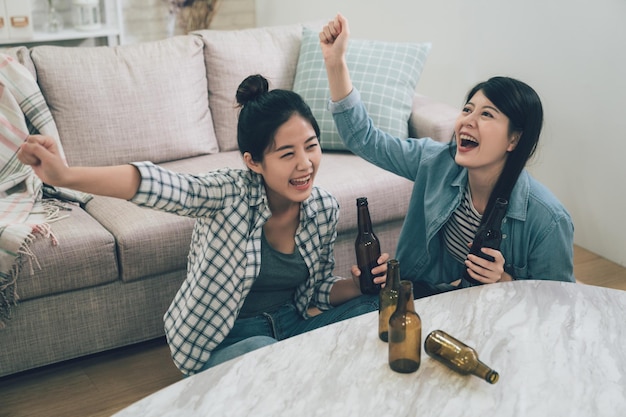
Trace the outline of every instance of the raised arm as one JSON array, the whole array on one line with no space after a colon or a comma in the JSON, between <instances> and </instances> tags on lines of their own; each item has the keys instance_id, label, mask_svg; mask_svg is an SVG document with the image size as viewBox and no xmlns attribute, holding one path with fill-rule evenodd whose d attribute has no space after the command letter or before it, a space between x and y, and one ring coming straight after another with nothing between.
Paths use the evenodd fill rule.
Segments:
<instances>
[{"instance_id":1,"label":"raised arm","mask_svg":"<svg viewBox=\"0 0 626 417\"><path fill-rule=\"evenodd\" d=\"M60 157L57 146L53 138L46 136L32 135L21 146L17 154L18 159L23 163L31 166L36 175L44 182L50 185L63 187L94 194L119 198L129 200L136 194L141 180L139 172L133 165L125 165L102 167L68 167Z\"/></svg>"},{"instance_id":2,"label":"raised arm","mask_svg":"<svg viewBox=\"0 0 626 417\"><path fill-rule=\"evenodd\" d=\"M335 102L344 98L351 92L353 87L346 61L345 56L347 50L349 37L349 27L347 19L339 14L323 28L319 35L321 48L325 63L330 90L331 100Z\"/></svg>"}]
</instances>

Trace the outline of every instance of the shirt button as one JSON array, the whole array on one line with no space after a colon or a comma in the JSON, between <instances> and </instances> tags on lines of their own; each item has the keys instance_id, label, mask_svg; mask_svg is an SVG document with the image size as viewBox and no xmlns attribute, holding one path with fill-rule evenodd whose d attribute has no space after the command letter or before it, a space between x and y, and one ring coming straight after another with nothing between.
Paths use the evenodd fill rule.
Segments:
<instances>
[{"instance_id":1,"label":"shirt button","mask_svg":"<svg viewBox=\"0 0 626 417\"><path fill-rule=\"evenodd\" d=\"M507 234L503 234L502 237L504 239L508 238L507 237Z\"/></svg>"}]
</instances>

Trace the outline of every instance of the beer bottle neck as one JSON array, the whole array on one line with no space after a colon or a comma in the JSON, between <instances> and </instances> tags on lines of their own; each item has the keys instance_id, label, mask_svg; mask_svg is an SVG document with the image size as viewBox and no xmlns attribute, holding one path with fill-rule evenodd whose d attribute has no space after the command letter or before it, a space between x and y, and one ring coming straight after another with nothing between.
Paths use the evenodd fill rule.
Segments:
<instances>
[{"instance_id":1,"label":"beer bottle neck","mask_svg":"<svg viewBox=\"0 0 626 417\"><path fill-rule=\"evenodd\" d=\"M415 310L413 299L413 294L412 285L411 281L403 281L400 280L397 310L400 313L413 312L414 314Z\"/></svg>"},{"instance_id":2,"label":"beer bottle neck","mask_svg":"<svg viewBox=\"0 0 626 417\"><path fill-rule=\"evenodd\" d=\"M498 198L490 214L485 223L485 229L492 231L500 231L502 222L504 218L508 204L508 201L503 199Z\"/></svg>"},{"instance_id":3,"label":"beer bottle neck","mask_svg":"<svg viewBox=\"0 0 626 417\"><path fill-rule=\"evenodd\" d=\"M367 205L358 207L358 227L360 233L372 233L372 225L368 207Z\"/></svg>"},{"instance_id":4,"label":"beer bottle neck","mask_svg":"<svg viewBox=\"0 0 626 417\"><path fill-rule=\"evenodd\" d=\"M477 366L472 370L472 374L486 381L491 384L495 384L499 379L499 375L497 372L490 368L479 360Z\"/></svg>"},{"instance_id":5,"label":"beer bottle neck","mask_svg":"<svg viewBox=\"0 0 626 417\"><path fill-rule=\"evenodd\" d=\"M392 290L399 291L400 283L400 278L399 265L397 261L395 262L388 262L387 279L387 284Z\"/></svg>"}]
</instances>

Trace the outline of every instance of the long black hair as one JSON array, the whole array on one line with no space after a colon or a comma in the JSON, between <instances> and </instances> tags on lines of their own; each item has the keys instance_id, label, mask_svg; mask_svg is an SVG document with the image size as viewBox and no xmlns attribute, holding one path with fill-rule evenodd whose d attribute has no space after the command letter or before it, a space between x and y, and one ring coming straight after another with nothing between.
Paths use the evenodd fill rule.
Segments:
<instances>
[{"instance_id":1,"label":"long black hair","mask_svg":"<svg viewBox=\"0 0 626 417\"><path fill-rule=\"evenodd\" d=\"M476 93L480 91L504 114L509 118L509 136L516 133L520 135L517 144L514 149L510 151L502 171L492 191L483 216L483 221L487 218L498 197L509 200L511 192L527 162L535 154L543 123L543 108L539 97L535 90L525 83L509 77L497 76L479 83L468 92L465 103L469 102Z\"/></svg>"}]
</instances>

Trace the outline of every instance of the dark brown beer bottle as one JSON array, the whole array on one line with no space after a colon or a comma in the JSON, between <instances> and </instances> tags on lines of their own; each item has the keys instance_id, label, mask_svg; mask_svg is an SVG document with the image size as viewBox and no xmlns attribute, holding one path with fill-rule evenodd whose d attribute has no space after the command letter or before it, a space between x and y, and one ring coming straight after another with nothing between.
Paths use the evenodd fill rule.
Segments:
<instances>
[{"instance_id":1,"label":"dark brown beer bottle","mask_svg":"<svg viewBox=\"0 0 626 417\"><path fill-rule=\"evenodd\" d=\"M373 230L368 205L367 198L361 197L357 199L358 233L355 243L357 265L361 272L360 279L360 289L363 294L378 294L381 288L380 284L375 284L373 280L377 275L373 275L371 270L378 265L377 261L381 254L380 243Z\"/></svg>"},{"instance_id":2,"label":"dark brown beer bottle","mask_svg":"<svg viewBox=\"0 0 626 417\"><path fill-rule=\"evenodd\" d=\"M500 249L502 238L501 225L505 215L509 200L498 198L487 220L479 226L472 243L469 253L493 262L494 258L482 252L482 248ZM472 278L466 269L462 277L472 285L481 285L482 283Z\"/></svg>"},{"instance_id":3,"label":"dark brown beer bottle","mask_svg":"<svg viewBox=\"0 0 626 417\"><path fill-rule=\"evenodd\" d=\"M388 342L388 330L390 318L397 306L398 295L399 291L400 281L399 263L396 259L392 259L387 262L387 280L384 288L382 288L379 294L379 338L385 342Z\"/></svg>"},{"instance_id":4,"label":"dark brown beer bottle","mask_svg":"<svg viewBox=\"0 0 626 417\"><path fill-rule=\"evenodd\" d=\"M407 280L401 280L397 306L389 321L389 365L393 371L404 373L416 372L420 365L421 355L421 320L414 307L412 282Z\"/></svg>"},{"instance_id":5,"label":"dark brown beer bottle","mask_svg":"<svg viewBox=\"0 0 626 417\"><path fill-rule=\"evenodd\" d=\"M494 385L499 380L499 374L480 361L476 351L472 348L441 330L435 330L428 335L424 343L424 348L427 354L458 373L465 375L472 374Z\"/></svg>"}]
</instances>

